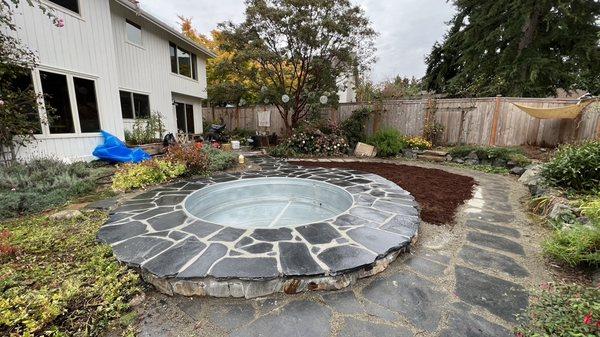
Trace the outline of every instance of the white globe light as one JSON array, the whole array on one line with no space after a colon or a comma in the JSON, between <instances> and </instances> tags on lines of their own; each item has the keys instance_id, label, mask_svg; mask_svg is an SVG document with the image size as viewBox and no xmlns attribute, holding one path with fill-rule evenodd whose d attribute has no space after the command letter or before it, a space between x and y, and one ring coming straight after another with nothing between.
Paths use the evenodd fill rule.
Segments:
<instances>
[{"instance_id":1,"label":"white globe light","mask_svg":"<svg viewBox=\"0 0 600 337\"><path fill-rule=\"evenodd\" d=\"M324 95L319 98L321 99L319 99L321 104L327 104L328 100L328 97Z\"/></svg>"},{"instance_id":2,"label":"white globe light","mask_svg":"<svg viewBox=\"0 0 600 337\"><path fill-rule=\"evenodd\" d=\"M246 100L242 98L241 100L240 98L239 105L240 106L242 106L246 104Z\"/></svg>"},{"instance_id":3,"label":"white globe light","mask_svg":"<svg viewBox=\"0 0 600 337\"><path fill-rule=\"evenodd\" d=\"M286 94L285 94L281 97L283 98L281 98L284 103L288 103L290 101L290 97Z\"/></svg>"}]
</instances>

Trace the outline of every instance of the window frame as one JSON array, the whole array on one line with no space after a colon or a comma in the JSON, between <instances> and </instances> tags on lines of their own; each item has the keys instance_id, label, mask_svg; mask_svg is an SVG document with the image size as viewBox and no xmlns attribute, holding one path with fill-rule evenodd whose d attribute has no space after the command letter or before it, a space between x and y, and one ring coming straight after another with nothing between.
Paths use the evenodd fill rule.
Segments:
<instances>
[{"instance_id":1,"label":"window frame","mask_svg":"<svg viewBox=\"0 0 600 337\"><path fill-rule=\"evenodd\" d=\"M179 45L173 42L169 41L169 56L171 71L172 74L184 77L191 80L198 81L198 77L197 56L195 53L191 52L185 48L180 47ZM191 77L181 73L179 61L179 52L180 50L190 55L190 63ZM171 48L174 47L175 53L176 68L177 72L173 72L173 64L171 52Z\"/></svg>"},{"instance_id":2,"label":"window frame","mask_svg":"<svg viewBox=\"0 0 600 337\"><path fill-rule=\"evenodd\" d=\"M175 116L176 122L177 132L184 131L184 133L189 135L196 134L195 122L194 111L195 109L194 104L183 101L179 101L175 100ZM177 106L180 105L183 107L183 123L186 129L184 130L179 130L179 126L177 124L179 121L177 114ZM192 132L188 132L190 131L189 118L190 120L188 107L191 107L191 118L193 123L191 126Z\"/></svg>"},{"instance_id":3,"label":"window frame","mask_svg":"<svg viewBox=\"0 0 600 337\"><path fill-rule=\"evenodd\" d=\"M75 0L77 4L77 11L74 11L68 8L58 4L51 0L41 0L45 3L50 7L61 11L76 17L81 18L82 18L82 11L81 0Z\"/></svg>"},{"instance_id":4,"label":"window frame","mask_svg":"<svg viewBox=\"0 0 600 337\"><path fill-rule=\"evenodd\" d=\"M150 98L150 93L144 92L123 88L119 88L119 103L121 107L121 117L125 120L139 120L137 119L147 120L152 114L152 104ZM148 110L149 114L147 118L139 118L136 116L134 100L134 95L141 95L147 97L148 101ZM131 103L132 114L133 118L123 117L123 108L121 102L120 96L122 92L129 94L130 103Z\"/></svg>"},{"instance_id":5,"label":"window frame","mask_svg":"<svg viewBox=\"0 0 600 337\"><path fill-rule=\"evenodd\" d=\"M103 111L98 88L98 81L99 77L92 75L75 72L47 66L40 65L32 71L33 84L35 92L43 96L43 92L40 72L46 72L67 76L67 85L72 117L74 125L74 133L50 133L49 123L42 123L42 134L36 134L36 138L41 139L61 138L94 137L101 135L101 132L81 132L81 127L76 99L76 95L74 81L74 77L93 81L94 85L100 130L103 130L102 111ZM46 103L44 99L40 98L38 110L39 116L41 121L48 121L46 107Z\"/></svg>"},{"instance_id":6,"label":"window frame","mask_svg":"<svg viewBox=\"0 0 600 337\"><path fill-rule=\"evenodd\" d=\"M143 30L141 26L135 22L126 18L125 21L125 41L128 43L138 47L142 48L144 47L143 40ZM129 39L128 28L129 25L133 27L138 29L140 33L140 43L134 42Z\"/></svg>"}]
</instances>

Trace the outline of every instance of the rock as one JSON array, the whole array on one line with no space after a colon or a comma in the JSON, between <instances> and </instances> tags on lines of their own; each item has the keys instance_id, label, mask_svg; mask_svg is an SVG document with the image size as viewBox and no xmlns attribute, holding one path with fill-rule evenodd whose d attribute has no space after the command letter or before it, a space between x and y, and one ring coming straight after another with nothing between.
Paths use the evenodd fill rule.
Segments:
<instances>
[{"instance_id":1,"label":"rock","mask_svg":"<svg viewBox=\"0 0 600 337\"><path fill-rule=\"evenodd\" d=\"M492 166L497 167L506 167L507 161L501 158L497 158L493 160L492 165Z\"/></svg>"},{"instance_id":2,"label":"rock","mask_svg":"<svg viewBox=\"0 0 600 337\"><path fill-rule=\"evenodd\" d=\"M506 163L506 167L510 169L511 169L517 166L517 163L513 161L509 161Z\"/></svg>"},{"instance_id":3,"label":"rock","mask_svg":"<svg viewBox=\"0 0 600 337\"><path fill-rule=\"evenodd\" d=\"M593 272L592 277L592 284L598 286L596 287L600 286L600 268L598 268Z\"/></svg>"},{"instance_id":4,"label":"rock","mask_svg":"<svg viewBox=\"0 0 600 337\"><path fill-rule=\"evenodd\" d=\"M522 183L528 187L532 195L536 196L544 194L546 188L541 188L540 184L542 183L542 179L540 174L542 169L542 165L538 164L533 164L528 166L527 165L525 172L521 176L518 181Z\"/></svg>"},{"instance_id":5,"label":"rock","mask_svg":"<svg viewBox=\"0 0 600 337\"><path fill-rule=\"evenodd\" d=\"M141 293L135 296L130 300L129 305L131 307L135 307L141 305L145 300L145 293Z\"/></svg>"},{"instance_id":6,"label":"rock","mask_svg":"<svg viewBox=\"0 0 600 337\"><path fill-rule=\"evenodd\" d=\"M548 216L552 219L555 220L563 218L563 216L570 215L574 214L573 209L567 204L560 202L562 201L556 200L558 201L554 202L550 212Z\"/></svg>"},{"instance_id":7,"label":"rock","mask_svg":"<svg viewBox=\"0 0 600 337\"><path fill-rule=\"evenodd\" d=\"M453 157L452 156L448 154L445 158L446 158L446 161L452 161L453 159Z\"/></svg>"},{"instance_id":8,"label":"rock","mask_svg":"<svg viewBox=\"0 0 600 337\"><path fill-rule=\"evenodd\" d=\"M478 165L480 163L478 159L468 159L463 163L470 165Z\"/></svg>"},{"instance_id":9,"label":"rock","mask_svg":"<svg viewBox=\"0 0 600 337\"><path fill-rule=\"evenodd\" d=\"M412 159L416 159L417 157L417 155L413 150L409 149L403 149L402 152L404 157Z\"/></svg>"},{"instance_id":10,"label":"rock","mask_svg":"<svg viewBox=\"0 0 600 337\"><path fill-rule=\"evenodd\" d=\"M79 217L83 215L81 211L77 210L64 210L53 214L48 217L52 220L68 220Z\"/></svg>"},{"instance_id":11,"label":"rock","mask_svg":"<svg viewBox=\"0 0 600 337\"><path fill-rule=\"evenodd\" d=\"M582 224L588 224L590 223L590 219L588 217L584 216L581 216L577 218L576 221Z\"/></svg>"},{"instance_id":12,"label":"rock","mask_svg":"<svg viewBox=\"0 0 600 337\"><path fill-rule=\"evenodd\" d=\"M465 162L466 161L461 158L453 158L452 161L459 164L464 164Z\"/></svg>"},{"instance_id":13,"label":"rock","mask_svg":"<svg viewBox=\"0 0 600 337\"><path fill-rule=\"evenodd\" d=\"M479 158L475 151L473 151L469 153L466 158L469 159L479 160Z\"/></svg>"},{"instance_id":14,"label":"rock","mask_svg":"<svg viewBox=\"0 0 600 337\"><path fill-rule=\"evenodd\" d=\"M518 166L516 166L511 169L510 173L520 176L526 172L527 171L523 168Z\"/></svg>"}]
</instances>

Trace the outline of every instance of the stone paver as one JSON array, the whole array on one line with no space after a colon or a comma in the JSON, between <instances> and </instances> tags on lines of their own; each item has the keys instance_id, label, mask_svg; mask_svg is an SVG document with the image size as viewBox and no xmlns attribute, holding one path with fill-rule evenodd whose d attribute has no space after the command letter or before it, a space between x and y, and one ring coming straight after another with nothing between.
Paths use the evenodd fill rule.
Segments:
<instances>
[{"instance_id":1,"label":"stone paver","mask_svg":"<svg viewBox=\"0 0 600 337\"><path fill-rule=\"evenodd\" d=\"M532 285L536 264L530 260L532 237L516 201L527 191L503 177L467 171L459 172L476 177L480 185L474 197L457 217L458 221L452 230L428 225L419 230L419 244L378 276L362 279L350 287L340 291L308 292L298 295L273 295L252 300L171 297L151 292L140 313L139 331L141 336L201 336L205 337L256 336L340 337L344 336L497 337L513 336L512 329L516 323L515 318L528 303L527 289ZM357 227L363 236L373 237L366 228L372 228L372 222L382 220L368 211L360 210L338 218L332 226L345 228L344 238L335 238L326 233L323 239L311 229L302 232L285 229L253 231L246 239L229 243L228 254L215 243L202 251L216 261L215 266L230 258L232 247L239 252L273 238L286 242L272 247L286 252L286 259L308 261L305 273L323 266L310 264L316 258L325 264L340 260L339 271L352 265L343 263L344 258L372 259L382 251L363 238L360 246L350 245L334 248L332 243L351 241ZM398 241L399 237L414 235L420 225L409 217L399 219L385 219L393 228L393 241ZM378 188L371 190L352 186L352 191L360 193L358 205L371 207L384 192ZM119 232L108 231L108 241L118 247L120 234L130 240L134 237L147 234L144 226L129 231L116 227ZM332 176L323 178L344 181L346 176L339 173L329 175L327 170L311 168L307 172ZM239 273L248 268L273 271L272 266L257 264L250 260L247 268L237 268ZM192 222L183 226L180 232L196 235L202 226L194 226ZM207 266L196 261L187 267L197 269L189 275L206 272ZM259 159L266 170L280 170L279 165L266 159ZM329 242L317 244L308 251L300 248L298 242ZM140 253L131 255L139 260L152 246L139 245ZM153 238L159 248L165 238L157 233ZM148 193L138 200L142 203L159 194ZM277 266L290 269L294 263L285 262ZM131 203L131 214L138 214L136 203ZM230 264L226 273L232 272L237 266ZM218 232L220 228L202 237L208 238ZM291 175L292 171L272 174ZM232 179L229 174L217 179ZM113 216L116 221L123 221L123 217ZM257 253L263 259L269 259L262 253ZM170 187L161 193L174 191ZM321 226L325 233L328 227Z\"/></svg>"}]
</instances>

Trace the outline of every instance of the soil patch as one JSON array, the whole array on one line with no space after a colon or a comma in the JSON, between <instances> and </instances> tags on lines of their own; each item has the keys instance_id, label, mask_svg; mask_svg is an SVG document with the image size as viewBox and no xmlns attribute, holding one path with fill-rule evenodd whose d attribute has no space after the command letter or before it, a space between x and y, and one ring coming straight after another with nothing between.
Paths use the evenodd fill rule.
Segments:
<instances>
[{"instance_id":1,"label":"soil patch","mask_svg":"<svg viewBox=\"0 0 600 337\"><path fill-rule=\"evenodd\" d=\"M295 161L290 164L312 167L339 168L357 170L377 174L395 183L412 194L422 207L421 214L423 221L435 224L448 224L453 223L455 213L458 207L471 198L473 193L473 187L477 184L473 178L450 173L439 169L431 169L412 166L381 163L351 162L315 162Z\"/></svg>"}]
</instances>

